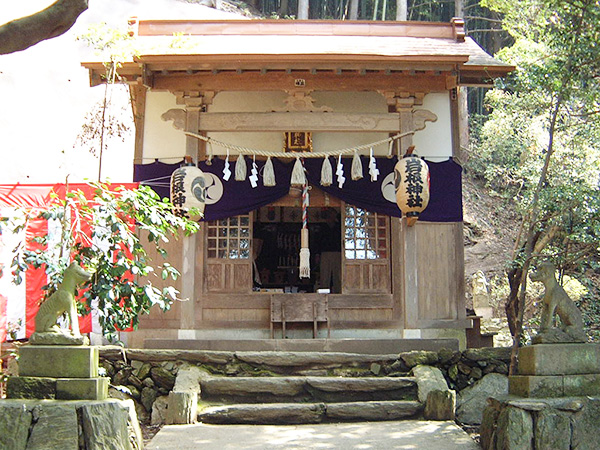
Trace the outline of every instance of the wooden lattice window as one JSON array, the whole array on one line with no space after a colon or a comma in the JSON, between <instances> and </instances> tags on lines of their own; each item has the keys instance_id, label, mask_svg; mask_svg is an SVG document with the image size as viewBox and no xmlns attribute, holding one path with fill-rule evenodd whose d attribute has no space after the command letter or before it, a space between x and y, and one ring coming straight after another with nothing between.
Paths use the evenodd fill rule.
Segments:
<instances>
[{"instance_id":1,"label":"wooden lattice window","mask_svg":"<svg viewBox=\"0 0 600 450\"><path fill-rule=\"evenodd\" d=\"M344 244L345 258L348 260L363 260L384 259L388 258L389 246L389 236L386 216L376 214L351 205L346 205L345 210L344 237Z\"/></svg>"},{"instance_id":2,"label":"wooden lattice window","mask_svg":"<svg viewBox=\"0 0 600 450\"><path fill-rule=\"evenodd\" d=\"M207 249L209 258L232 259L249 259L251 246L251 224L249 215L242 215L209 222L208 223L208 238Z\"/></svg>"}]
</instances>

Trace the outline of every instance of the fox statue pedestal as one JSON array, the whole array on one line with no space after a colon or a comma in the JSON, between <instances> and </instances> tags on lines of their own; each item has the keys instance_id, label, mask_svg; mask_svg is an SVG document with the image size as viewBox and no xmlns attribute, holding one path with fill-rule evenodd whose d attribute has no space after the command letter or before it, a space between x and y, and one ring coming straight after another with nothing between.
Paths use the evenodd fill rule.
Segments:
<instances>
[{"instance_id":1,"label":"fox statue pedestal","mask_svg":"<svg viewBox=\"0 0 600 450\"><path fill-rule=\"evenodd\" d=\"M481 445L484 450L572 450L597 450L600 439L600 345L589 344L583 328L583 320L580 312L556 279L555 266L548 262L542 262L530 276L533 281L542 282L545 288L540 328L537 335L532 338L533 345L520 348L518 355L518 375L509 376L509 396L504 399L488 399L488 405L484 411L481 427ZM553 326L558 316L560 327Z\"/></svg>"},{"instance_id":2,"label":"fox statue pedestal","mask_svg":"<svg viewBox=\"0 0 600 450\"><path fill-rule=\"evenodd\" d=\"M109 378L98 376L99 352L97 347L53 345L25 345L19 349L19 376L9 377L7 384L7 400L0 400L0 450L80 450L80 442L84 442L86 449L142 450L143 442L133 400L108 399Z\"/></svg>"},{"instance_id":3,"label":"fox statue pedestal","mask_svg":"<svg viewBox=\"0 0 600 450\"><path fill-rule=\"evenodd\" d=\"M488 405L484 411L481 427L481 445L484 450L534 449L539 450L597 450L600 439L600 344L538 344L521 348L519 352L519 375L509 376L509 396L502 399L488 399Z\"/></svg>"},{"instance_id":4,"label":"fox statue pedestal","mask_svg":"<svg viewBox=\"0 0 600 450\"><path fill-rule=\"evenodd\" d=\"M600 396L600 346L593 344L539 344L523 347L519 350L519 375L509 376L509 394L529 398L567 397L576 396Z\"/></svg>"},{"instance_id":5,"label":"fox statue pedestal","mask_svg":"<svg viewBox=\"0 0 600 450\"><path fill-rule=\"evenodd\" d=\"M89 450L142 450L143 443L134 403L130 400L108 399L108 378L99 376L99 348L81 344L88 339L81 336L78 326L74 295L75 287L91 275L74 263L65 272L63 281L56 292L43 303L36 318L36 333L31 337L39 345L26 345L19 348L19 376L10 377L7 382L7 400L0 400L0 450L78 450L82 448ZM58 328L57 319L65 313L69 314L71 330Z\"/></svg>"},{"instance_id":6,"label":"fox statue pedestal","mask_svg":"<svg viewBox=\"0 0 600 450\"><path fill-rule=\"evenodd\" d=\"M97 347L81 346L22 346L19 352L19 376L9 378L7 384L7 398L38 398L68 400L103 400L108 398L108 389L109 379L104 377L98 377L99 354Z\"/></svg>"}]
</instances>

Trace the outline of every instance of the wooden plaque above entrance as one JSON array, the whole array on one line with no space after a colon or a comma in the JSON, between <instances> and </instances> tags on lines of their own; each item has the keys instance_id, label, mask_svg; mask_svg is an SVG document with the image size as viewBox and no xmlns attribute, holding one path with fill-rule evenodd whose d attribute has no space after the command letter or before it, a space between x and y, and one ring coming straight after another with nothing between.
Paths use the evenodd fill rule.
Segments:
<instances>
[{"instance_id":1,"label":"wooden plaque above entrance","mask_svg":"<svg viewBox=\"0 0 600 450\"><path fill-rule=\"evenodd\" d=\"M284 152L312 152L312 134L309 132L293 131L283 133L285 137L284 144Z\"/></svg>"}]
</instances>

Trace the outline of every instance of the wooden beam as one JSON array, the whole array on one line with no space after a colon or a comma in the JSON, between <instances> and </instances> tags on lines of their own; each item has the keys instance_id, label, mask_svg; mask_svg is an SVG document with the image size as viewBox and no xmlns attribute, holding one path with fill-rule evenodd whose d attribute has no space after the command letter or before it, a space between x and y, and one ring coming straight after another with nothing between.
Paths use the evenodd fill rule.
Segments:
<instances>
[{"instance_id":1,"label":"wooden beam","mask_svg":"<svg viewBox=\"0 0 600 450\"><path fill-rule=\"evenodd\" d=\"M412 75L407 73L393 72L386 75L384 71L380 72L369 72L367 76L360 76L356 73L317 72L311 75L310 70L302 71L269 71L264 75L260 70L244 72L240 74L234 71L226 71L216 74L206 71L190 75L185 72L171 73L165 76L158 72L154 72L153 79L153 88L160 90L183 91L197 90L224 91L282 91L294 89L298 79L304 80L306 89L320 91L371 91L375 90L386 91L435 92L447 91L446 80L447 71L435 76L432 71L426 71Z\"/></svg>"},{"instance_id":2,"label":"wooden beam","mask_svg":"<svg viewBox=\"0 0 600 450\"><path fill-rule=\"evenodd\" d=\"M348 113L280 112L260 113L254 112L247 113L199 113L199 129L208 132L224 132L247 131L273 132L296 131L331 132L339 131L350 132L398 132L400 125L400 115L396 113L378 113L374 114Z\"/></svg>"}]
</instances>

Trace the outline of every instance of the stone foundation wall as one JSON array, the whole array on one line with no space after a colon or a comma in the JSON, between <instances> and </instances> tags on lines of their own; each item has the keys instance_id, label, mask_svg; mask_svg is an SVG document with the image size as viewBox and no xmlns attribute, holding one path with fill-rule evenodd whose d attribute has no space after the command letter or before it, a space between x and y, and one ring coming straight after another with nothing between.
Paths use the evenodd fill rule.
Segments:
<instances>
[{"instance_id":1,"label":"stone foundation wall","mask_svg":"<svg viewBox=\"0 0 600 450\"><path fill-rule=\"evenodd\" d=\"M339 364L324 366L320 364L317 355L311 364L274 366L257 352L225 352L158 350L137 350L101 347L101 366L111 381L110 396L125 399L130 398L135 401L137 414L142 422L161 423L164 419L168 396L174 385L179 368L185 365L195 365L215 375L234 376L310 375L325 376L399 376L407 374L417 365L427 365L437 367L442 371L450 389L460 392L490 373L507 374L510 355L510 348L495 348L469 349L462 352L445 349L438 351L415 351L377 357L348 355L340 360Z\"/></svg>"},{"instance_id":2,"label":"stone foundation wall","mask_svg":"<svg viewBox=\"0 0 600 450\"><path fill-rule=\"evenodd\" d=\"M484 411L481 427L481 445L484 450L596 450L600 441L600 397L573 397L571 398L541 399L488 399L488 406Z\"/></svg>"},{"instance_id":3,"label":"stone foundation wall","mask_svg":"<svg viewBox=\"0 0 600 450\"><path fill-rule=\"evenodd\" d=\"M0 449L15 450L78 450L82 448L89 450L113 449L118 450L143 450L143 444L141 431L131 401L110 400L94 401L69 401L22 399L0 400Z\"/></svg>"}]
</instances>

